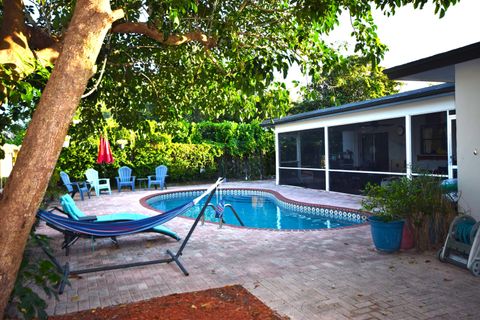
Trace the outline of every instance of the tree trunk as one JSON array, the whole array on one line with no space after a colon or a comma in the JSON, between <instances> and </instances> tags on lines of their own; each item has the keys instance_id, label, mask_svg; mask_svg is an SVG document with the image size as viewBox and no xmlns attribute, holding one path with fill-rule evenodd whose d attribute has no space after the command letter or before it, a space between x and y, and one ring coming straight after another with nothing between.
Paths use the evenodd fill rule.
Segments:
<instances>
[{"instance_id":1,"label":"tree trunk","mask_svg":"<svg viewBox=\"0 0 480 320\"><path fill-rule=\"evenodd\" d=\"M70 123L81 96L90 77L104 38L112 23L123 16L123 10L111 11L109 0L78 0L64 42L64 46L30 123L14 168L4 190L0 203L0 319L1 319L14 284L29 232L35 219L36 210L41 202L57 160Z\"/></svg>"}]
</instances>

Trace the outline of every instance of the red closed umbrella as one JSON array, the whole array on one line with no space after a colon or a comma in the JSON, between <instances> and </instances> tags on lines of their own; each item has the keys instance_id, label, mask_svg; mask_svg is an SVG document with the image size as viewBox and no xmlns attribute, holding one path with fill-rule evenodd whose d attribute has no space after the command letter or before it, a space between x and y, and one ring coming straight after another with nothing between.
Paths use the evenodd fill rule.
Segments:
<instances>
[{"instance_id":1,"label":"red closed umbrella","mask_svg":"<svg viewBox=\"0 0 480 320\"><path fill-rule=\"evenodd\" d=\"M100 136L100 139L98 148L97 163L100 164L104 162L105 152L105 147L104 140L103 136Z\"/></svg>"},{"instance_id":2,"label":"red closed umbrella","mask_svg":"<svg viewBox=\"0 0 480 320\"><path fill-rule=\"evenodd\" d=\"M114 162L114 159L111 150L110 145L108 140L109 139L105 137L104 139L105 151L105 155L104 162L108 164L110 164Z\"/></svg>"},{"instance_id":3,"label":"red closed umbrella","mask_svg":"<svg viewBox=\"0 0 480 320\"><path fill-rule=\"evenodd\" d=\"M105 163L109 164L114 162L114 158L113 158L109 143L107 138L102 135L100 139L98 150L97 163L100 164Z\"/></svg>"}]
</instances>

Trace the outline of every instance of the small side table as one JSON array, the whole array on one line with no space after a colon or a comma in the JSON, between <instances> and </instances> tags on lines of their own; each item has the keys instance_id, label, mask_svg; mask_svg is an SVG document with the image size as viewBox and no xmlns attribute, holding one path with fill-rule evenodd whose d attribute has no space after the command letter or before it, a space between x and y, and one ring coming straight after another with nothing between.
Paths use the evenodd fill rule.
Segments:
<instances>
[{"instance_id":1,"label":"small side table","mask_svg":"<svg viewBox=\"0 0 480 320\"><path fill-rule=\"evenodd\" d=\"M139 189L142 188L142 184L144 185L144 189L147 189L148 185L147 183L148 179L149 178L136 178L136 182L137 180L138 182Z\"/></svg>"}]
</instances>

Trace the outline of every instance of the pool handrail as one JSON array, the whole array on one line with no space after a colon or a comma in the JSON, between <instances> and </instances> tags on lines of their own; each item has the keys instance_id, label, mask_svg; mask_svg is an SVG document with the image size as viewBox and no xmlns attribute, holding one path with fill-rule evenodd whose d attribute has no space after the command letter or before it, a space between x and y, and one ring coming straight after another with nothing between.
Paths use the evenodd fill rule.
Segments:
<instances>
[{"instance_id":1,"label":"pool handrail","mask_svg":"<svg viewBox=\"0 0 480 320\"><path fill-rule=\"evenodd\" d=\"M241 226L243 227L245 226L243 222L240 218L238 214L234 208L231 204L225 204L225 206L223 207L227 208L227 207L231 209Z\"/></svg>"},{"instance_id":2,"label":"pool handrail","mask_svg":"<svg viewBox=\"0 0 480 320\"><path fill-rule=\"evenodd\" d=\"M237 219L241 226L243 227L245 226L243 222L234 208L231 204L226 204L225 203L224 208L228 208L227 207L231 209L234 215ZM222 228L223 224L226 223L222 216L221 220L220 218L219 221L219 229ZM211 203L207 205L210 207L214 210L216 210L216 207ZM205 222L205 215L203 215L201 223L203 226Z\"/></svg>"}]
</instances>

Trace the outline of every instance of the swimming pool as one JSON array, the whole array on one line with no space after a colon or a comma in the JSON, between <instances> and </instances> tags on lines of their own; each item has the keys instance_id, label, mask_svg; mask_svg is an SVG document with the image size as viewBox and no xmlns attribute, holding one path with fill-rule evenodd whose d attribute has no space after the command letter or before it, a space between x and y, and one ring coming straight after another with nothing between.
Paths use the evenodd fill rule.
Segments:
<instances>
[{"instance_id":1,"label":"swimming pool","mask_svg":"<svg viewBox=\"0 0 480 320\"><path fill-rule=\"evenodd\" d=\"M212 204L217 205L219 201L232 205L246 227L254 228L284 230L307 230L341 228L364 224L368 215L359 211L351 209L301 203L289 200L272 191L253 189L221 189L212 199ZM166 211L174 208L200 195L202 190L172 192L154 196L147 199L144 203L155 210ZM235 217L232 210L225 208L223 218L226 224L241 226ZM206 200L204 200L199 204L182 215L190 218L196 218ZM213 208L208 207L205 214L206 221L218 222Z\"/></svg>"},{"instance_id":2,"label":"swimming pool","mask_svg":"<svg viewBox=\"0 0 480 320\"><path fill-rule=\"evenodd\" d=\"M252 189L220 189L212 199L212 204L217 205L219 201L232 205L246 227L254 228L284 230L307 230L341 228L364 224L367 217L364 213L351 209L336 207L330 207L318 205L312 205L291 201L272 191ZM202 190L165 193L148 198L144 203L155 210L166 211L185 203L201 194ZM239 222L235 217L232 210L225 208L223 218L226 224L240 226ZM196 218L206 200L202 200L200 204L188 210L183 216L192 218ZM213 208L208 207L205 213L206 221L218 222Z\"/></svg>"}]
</instances>

